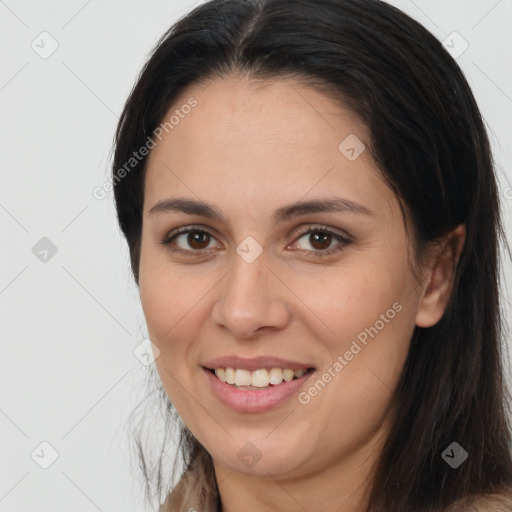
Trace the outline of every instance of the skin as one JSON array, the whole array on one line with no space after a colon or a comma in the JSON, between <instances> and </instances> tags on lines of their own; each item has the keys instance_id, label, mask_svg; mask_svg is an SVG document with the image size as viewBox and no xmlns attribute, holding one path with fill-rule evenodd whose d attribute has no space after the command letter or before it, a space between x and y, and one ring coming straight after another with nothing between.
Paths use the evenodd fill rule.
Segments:
<instances>
[{"instance_id":1,"label":"skin","mask_svg":"<svg viewBox=\"0 0 512 512\"><path fill-rule=\"evenodd\" d=\"M285 512L297 510L355 512L364 504L373 468L389 428L393 408L390 400L404 364L415 325L427 327L436 323L444 312L452 287L453 270L464 244L464 226L457 227L432 253L420 281L416 281L408 263L411 252L397 198L385 184L367 149L353 162L338 150L339 143L351 134L368 143L366 129L350 111L319 92L292 79L257 82L239 74L192 86L176 102L171 112L194 97L199 104L165 136L150 153L145 183L139 290L150 338L160 352L155 362L163 386L184 422L213 458L223 512L274 510ZM201 363L214 357L235 354L244 357L270 355L313 364L319 376L350 348L357 335L374 324L397 302L402 308L322 390L304 405L294 395L277 407L261 413L241 414L220 403L208 386ZM276 223L271 218L275 210L303 199L346 198L371 210L372 215L347 212L311 213ZM223 213L225 222L182 212L148 213L158 201L180 197L208 202ZM160 242L176 228L198 226L212 234L195 245L187 244L187 233L174 240L173 247L182 248L187 254L174 253ZM235 250L248 235L254 238L264 251L253 263L247 263ZM321 224L337 234L351 236L351 243L344 244L334 237L320 243L304 232ZM236 455L249 441L257 448L262 458L249 469ZM337 247L343 250L320 258L317 254Z\"/></svg>"}]
</instances>

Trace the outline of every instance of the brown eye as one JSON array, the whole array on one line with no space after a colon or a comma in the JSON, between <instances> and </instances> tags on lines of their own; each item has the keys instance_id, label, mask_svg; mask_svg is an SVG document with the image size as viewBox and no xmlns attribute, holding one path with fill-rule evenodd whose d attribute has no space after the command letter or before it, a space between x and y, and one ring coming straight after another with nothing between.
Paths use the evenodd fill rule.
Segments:
<instances>
[{"instance_id":1,"label":"brown eye","mask_svg":"<svg viewBox=\"0 0 512 512\"><path fill-rule=\"evenodd\" d=\"M341 251L353 242L349 239L326 228L321 227L317 227L301 233L293 244L294 245L293 249L297 249L308 252L316 256L326 256Z\"/></svg>"},{"instance_id":2,"label":"brown eye","mask_svg":"<svg viewBox=\"0 0 512 512\"><path fill-rule=\"evenodd\" d=\"M201 229L185 228L180 228L167 236L161 243L166 246L167 246L170 251L175 252L192 255L204 255L207 251L209 249L220 246L219 244L215 244L216 239L208 232Z\"/></svg>"},{"instance_id":3,"label":"brown eye","mask_svg":"<svg viewBox=\"0 0 512 512\"><path fill-rule=\"evenodd\" d=\"M197 232L189 232L187 238L187 242L191 248L201 250L199 249L204 249L208 247L211 238L209 234L205 232L195 231Z\"/></svg>"},{"instance_id":4,"label":"brown eye","mask_svg":"<svg viewBox=\"0 0 512 512\"><path fill-rule=\"evenodd\" d=\"M322 232L310 233L310 243L315 249L322 250L328 249L330 247L332 240L332 235Z\"/></svg>"}]
</instances>

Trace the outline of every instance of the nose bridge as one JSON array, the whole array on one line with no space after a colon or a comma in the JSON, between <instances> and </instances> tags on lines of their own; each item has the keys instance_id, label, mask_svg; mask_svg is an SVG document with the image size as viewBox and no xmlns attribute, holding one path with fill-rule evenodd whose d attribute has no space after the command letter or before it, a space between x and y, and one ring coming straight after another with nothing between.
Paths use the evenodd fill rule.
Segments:
<instances>
[{"instance_id":1,"label":"nose bridge","mask_svg":"<svg viewBox=\"0 0 512 512\"><path fill-rule=\"evenodd\" d=\"M263 253L253 260L244 259L243 255L235 254L232 268L226 277L222 290L213 310L213 318L214 322L232 331L234 336L242 338L253 338L257 331L263 327L283 328L289 319L289 312L278 283L271 280L267 266L267 259Z\"/></svg>"}]
</instances>

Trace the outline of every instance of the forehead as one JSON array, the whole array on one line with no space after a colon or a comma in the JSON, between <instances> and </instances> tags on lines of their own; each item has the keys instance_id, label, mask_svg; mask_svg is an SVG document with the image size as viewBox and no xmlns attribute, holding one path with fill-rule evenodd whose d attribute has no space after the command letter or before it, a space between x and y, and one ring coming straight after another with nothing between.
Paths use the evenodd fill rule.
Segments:
<instances>
[{"instance_id":1,"label":"forehead","mask_svg":"<svg viewBox=\"0 0 512 512\"><path fill-rule=\"evenodd\" d=\"M360 139L367 139L366 128L352 112L341 104L309 86L303 84L296 79L286 78L267 80L255 80L243 75L233 75L190 86L175 101L162 121L173 117L180 123L168 130L182 141L196 142L217 150L227 149L234 150L243 145L244 152L253 147L256 153L259 145L272 146L309 150L324 145L337 147L340 137L356 133ZM194 99L197 104L192 110L184 107ZM173 115L182 109L188 111L178 119ZM197 135L197 127L201 127L200 142Z\"/></svg>"},{"instance_id":2,"label":"forehead","mask_svg":"<svg viewBox=\"0 0 512 512\"><path fill-rule=\"evenodd\" d=\"M230 76L191 86L184 91L164 117L164 122L174 116L172 127L163 133L149 157L145 185L146 210L165 195L181 195L196 196L206 199L212 196L224 203L238 197L248 207L262 201L266 204L298 200L309 193L316 193L338 191L354 199L366 196L367 202L376 201L384 191L381 177L368 151L364 150L357 159L349 159L344 151L344 142L360 144L359 150L368 145L367 131L358 118L344 106L314 89L291 79L278 79L270 81L253 81L244 76Z\"/></svg>"}]
</instances>

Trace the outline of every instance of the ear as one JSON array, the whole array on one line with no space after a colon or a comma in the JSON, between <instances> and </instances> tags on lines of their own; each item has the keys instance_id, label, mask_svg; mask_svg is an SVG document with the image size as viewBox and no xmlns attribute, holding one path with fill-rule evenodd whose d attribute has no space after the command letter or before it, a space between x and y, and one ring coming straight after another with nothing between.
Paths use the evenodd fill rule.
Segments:
<instances>
[{"instance_id":1,"label":"ear","mask_svg":"<svg viewBox=\"0 0 512 512\"><path fill-rule=\"evenodd\" d=\"M464 246L466 235L465 225L461 224L441 239L428 265L429 271L425 279L422 284L423 292L418 307L416 318L416 325L420 327L430 327L436 324L442 318L450 298L453 288L455 273Z\"/></svg>"}]
</instances>

